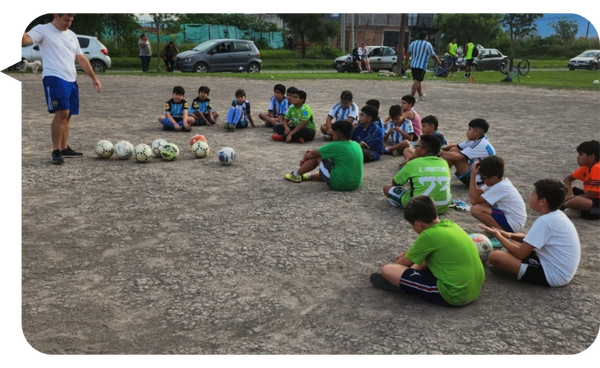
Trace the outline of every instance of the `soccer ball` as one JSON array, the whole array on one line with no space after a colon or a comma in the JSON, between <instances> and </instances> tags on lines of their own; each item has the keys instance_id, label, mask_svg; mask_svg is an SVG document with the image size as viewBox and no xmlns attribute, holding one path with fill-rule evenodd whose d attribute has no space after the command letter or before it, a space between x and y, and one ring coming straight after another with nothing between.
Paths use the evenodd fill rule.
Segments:
<instances>
[{"instance_id":1,"label":"soccer ball","mask_svg":"<svg viewBox=\"0 0 600 368\"><path fill-rule=\"evenodd\" d=\"M600 84L600 81L599 80L595 80L594 79L593 84L596 85Z\"/></svg>"},{"instance_id":2,"label":"soccer ball","mask_svg":"<svg viewBox=\"0 0 600 368\"><path fill-rule=\"evenodd\" d=\"M220 162L224 165L229 165L235 161L236 157L236 153L233 148L227 147L223 147L218 153L218 158Z\"/></svg>"},{"instance_id":3,"label":"soccer ball","mask_svg":"<svg viewBox=\"0 0 600 368\"><path fill-rule=\"evenodd\" d=\"M134 153L134 147L130 142L125 140L120 140L115 146L115 152L117 157L122 160L126 160L130 158Z\"/></svg>"},{"instance_id":4,"label":"soccer ball","mask_svg":"<svg viewBox=\"0 0 600 368\"><path fill-rule=\"evenodd\" d=\"M482 262L483 263L487 262L490 253L493 249L493 246L490 240L486 235L478 233L469 234L476 247L479 253L479 256Z\"/></svg>"},{"instance_id":5,"label":"soccer ball","mask_svg":"<svg viewBox=\"0 0 600 368\"><path fill-rule=\"evenodd\" d=\"M153 157L153 153L152 149L149 145L142 143L136 146L134 150L135 158L137 162L147 162Z\"/></svg>"},{"instance_id":6,"label":"soccer ball","mask_svg":"<svg viewBox=\"0 0 600 368\"><path fill-rule=\"evenodd\" d=\"M190 144L190 146L192 146L198 141L202 141L207 142L206 138L201 134L197 134L192 137L191 138L189 142Z\"/></svg>"},{"instance_id":7,"label":"soccer ball","mask_svg":"<svg viewBox=\"0 0 600 368\"><path fill-rule=\"evenodd\" d=\"M161 157L166 160L171 161L178 157L179 151L178 147L176 144L172 143L167 143L162 146L160 153Z\"/></svg>"},{"instance_id":8,"label":"soccer ball","mask_svg":"<svg viewBox=\"0 0 600 368\"><path fill-rule=\"evenodd\" d=\"M163 145L168 143L167 142L167 141L163 139L157 139L151 144L151 148L153 152L156 157L161 157L161 152L160 154Z\"/></svg>"},{"instance_id":9,"label":"soccer ball","mask_svg":"<svg viewBox=\"0 0 600 368\"><path fill-rule=\"evenodd\" d=\"M192 146L192 151L195 156L195 157L202 158L206 157L209 153L210 152L210 148L208 144L204 141L199 141L195 142Z\"/></svg>"},{"instance_id":10,"label":"soccer ball","mask_svg":"<svg viewBox=\"0 0 600 368\"><path fill-rule=\"evenodd\" d=\"M111 157L115 151L114 145L109 141L107 140L101 140L96 143L95 150L96 154L100 157L105 159Z\"/></svg>"}]
</instances>

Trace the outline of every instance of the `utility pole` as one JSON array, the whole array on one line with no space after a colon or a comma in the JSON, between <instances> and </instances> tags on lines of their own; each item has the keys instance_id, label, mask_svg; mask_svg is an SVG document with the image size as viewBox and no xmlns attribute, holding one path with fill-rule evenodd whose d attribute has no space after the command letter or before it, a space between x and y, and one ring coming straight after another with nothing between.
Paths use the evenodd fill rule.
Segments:
<instances>
[{"instance_id":1,"label":"utility pole","mask_svg":"<svg viewBox=\"0 0 600 368\"><path fill-rule=\"evenodd\" d=\"M404 56L403 52L404 48L405 30L407 21L407 14L401 14L400 30L399 33L398 48L397 52L399 56L398 57L399 74L401 74L402 66L404 62Z\"/></svg>"},{"instance_id":2,"label":"utility pole","mask_svg":"<svg viewBox=\"0 0 600 368\"><path fill-rule=\"evenodd\" d=\"M351 45L350 45L353 50L355 43L354 26L354 14L351 14Z\"/></svg>"},{"instance_id":3,"label":"utility pole","mask_svg":"<svg viewBox=\"0 0 600 368\"><path fill-rule=\"evenodd\" d=\"M340 24L341 22L340 29L340 47L343 52L347 51L346 50L345 43L346 35L345 31L346 27L346 14L342 13L341 15L340 13Z\"/></svg>"}]
</instances>

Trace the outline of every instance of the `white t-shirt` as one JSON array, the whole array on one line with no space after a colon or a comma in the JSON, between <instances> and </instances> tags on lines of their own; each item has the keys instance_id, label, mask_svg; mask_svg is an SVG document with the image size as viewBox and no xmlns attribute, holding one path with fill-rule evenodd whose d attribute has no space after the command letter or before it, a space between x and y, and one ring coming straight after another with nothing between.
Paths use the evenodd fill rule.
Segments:
<instances>
[{"instance_id":1,"label":"white t-shirt","mask_svg":"<svg viewBox=\"0 0 600 368\"><path fill-rule=\"evenodd\" d=\"M77 74L75 64L76 55L83 54L75 33L71 30L61 31L50 23L46 24L38 25L34 27L27 33L33 41L35 43L39 44L43 65L43 77L48 76L55 76L69 82L75 82L77 78Z\"/></svg>"},{"instance_id":2,"label":"white t-shirt","mask_svg":"<svg viewBox=\"0 0 600 368\"><path fill-rule=\"evenodd\" d=\"M485 192L481 195L492 207L503 211L506 217L508 223L514 232L520 232L524 227L527 217L525 204L523 198L517 190L512 184L509 179L505 177L503 180L490 187L485 185L480 188Z\"/></svg>"},{"instance_id":3,"label":"white t-shirt","mask_svg":"<svg viewBox=\"0 0 600 368\"><path fill-rule=\"evenodd\" d=\"M563 286L569 283L575 274L579 264L581 251L579 238L576 228L567 216L560 209L541 216L534 222L531 229L524 238L524 241L533 246L544 270L545 275L549 285L554 287Z\"/></svg>"}]
</instances>

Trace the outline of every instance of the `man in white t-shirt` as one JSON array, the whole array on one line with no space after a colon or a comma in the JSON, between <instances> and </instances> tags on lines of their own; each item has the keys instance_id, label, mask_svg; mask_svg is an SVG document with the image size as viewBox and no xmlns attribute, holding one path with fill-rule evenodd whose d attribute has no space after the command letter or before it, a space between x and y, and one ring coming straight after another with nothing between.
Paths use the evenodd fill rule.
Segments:
<instances>
[{"instance_id":1,"label":"man in white t-shirt","mask_svg":"<svg viewBox=\"0 0 600 368\"><path fill-rule=\"evenodd\" d=\"M507 177L504 177L504 161L501 157L495 156L489 156L473 164L471 175L471 183L469 187L469 195L472 206L470 212L472 216L487 226L499 228L511 233L522 231L527 219L527 216L525 204L520 194ZM478 174L484 185L478 188L475 181Z\"/></svg>"},{"instance_id":2,"label":"man in white t-shirt","mask_svg":"<svg viewBox=\"0 0 600 368\"><path fill-rule=\"evenodd\" d=\"M51 156L51 164L64 164L64 157L80 157L84 154L75 151L69 147L68 142L69 127L71 116L79 114L79 97L75 61L79 64L82 70L92 79L94 87L98 93L102 91L102 85L96 76L88 60L83 54L75 33L69 30L73 20L74 14L55 14L51 23L37 25L23 35L22 46L27 46L35 43L39 44L43 65L43 82L47 107L48 111L55 114L51 126L53 149Z\"/></svg>"},{"instance_id":3,"label":"man in white t-shirt","mask_svg":"<svg viewBox=\"0 0 600 368\"><path fill-rule=\"evenodd\" d=\"M497 228L492 228L480 225L485 231L497 237L506 251L498 250L492 251L489 256L490 270L496 273L505 273L522 281L545 286L559 287L568 284L574 276L579 265L581 254L580 242L576 228L568 217L559 209L566 197L567 189L563 183L557 180L543 179L534 183L534 189L529 198L529 204L531 209L539 213L540 217L536 219L528 233L513 234Z\"/></svg>"}]
</instances>

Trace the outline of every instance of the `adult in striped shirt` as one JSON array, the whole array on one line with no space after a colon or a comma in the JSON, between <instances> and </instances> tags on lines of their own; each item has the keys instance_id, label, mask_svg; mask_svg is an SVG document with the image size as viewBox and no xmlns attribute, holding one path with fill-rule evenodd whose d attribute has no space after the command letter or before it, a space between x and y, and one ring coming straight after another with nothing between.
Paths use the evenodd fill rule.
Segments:
<instances>
[{"instance_id":1,"label":"adult in striped shirt","mask_svg":"<svg viewBox=\"0 0 600 368\"><path fill-rule=\"evenodd\" d=\"M409 58L411 61L410 66L413 79L413 84L411 90L411 95L417 99L416 95L418 92L419 100L424 100L426 95L422 92L422 85L427 67L430 56L439 64L442 63L435 53L431 44L427 40L427 33L423 30L419 35L419 39L414 41L409 46L405 58L405 70L408 69Z\"/></svg>"}]
</instances>

